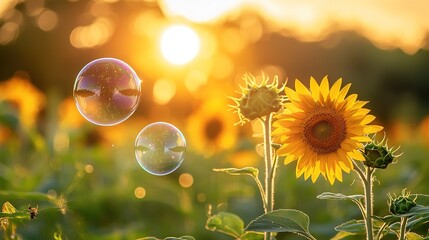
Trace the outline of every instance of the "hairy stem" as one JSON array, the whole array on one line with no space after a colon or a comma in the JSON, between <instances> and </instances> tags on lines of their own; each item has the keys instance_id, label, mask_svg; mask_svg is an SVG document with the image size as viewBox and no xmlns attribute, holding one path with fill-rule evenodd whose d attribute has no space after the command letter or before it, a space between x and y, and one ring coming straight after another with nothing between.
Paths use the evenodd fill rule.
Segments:
<instances>
[{"instance_id":1,"label":"hairy stem","mask_svg":"<svg viewBox=\"0 0 429 240\"><path fill-rule=\"evenodd\" d=\"M364 192L365 212L362 212L363 217L365 222L366 232L366 239L368 240L372 240L374 239L373 230L373 222L372 218L373 212L373 194L372 190L373 180L373 175L374 169L364 166L365 172L353 161L354 167L355 165L355 170L358 174L361 179L362 184L364 189Z\"/></svg>"},{"instance_id":2,"label":"hairy stem","mask_svg":"<svg viewBox=\"0 0 429 240\"><path fill-rule=\"evenodd\" d=\"M401 217L401 221L400 230L399 240L405 240L406 232L406 227L408 219L408 217Z\"/></svg>"},{"instance_id":3,"label":"hairy stem","mask_svg":"<svg viewBox=\"0 0 429 240\"><path fill-rule=\"evenodd\" d=\"M252 175L252 179L253 177L255 181L258 187L259 191L261 195L262 200L263 204L264 212L265 213L269 212L267 210L267 205L265 192L263 187L260 181L257 177L254 177Z\"/></svg>"},{"instance_id":4,"label":"hairy stem","mask_svg":"<svg viewBox=\"0 0 429 240\"><path fill-rule=\"evenodd\" d=\"M384 228L385 229L388 225L387 223L383 223L383 224L378 231L376 236L375 238L376 240L380 240L383 235Z\"/></svg>"},{"instance_id":5,"label":"hairy stem","mask_svg":"<svg viewBox=\"0 0 429 240\"><path fill-rule=\"evenodd\" d=\"M263 121L264 125L264 144L265 166L265 191L266 197L265 195L267 207L266 208L266 212L272 212L274 205L274 184L275 166L273 165L272 150L271 133L271 129L272 113L269 113ZM264 235L264 240L271 240L271 233L267 231Z\"/></svg>"},{"instance_id":6,"label":"hairy stem","mask_svg":"<svg viewBox=\"0 0 429 240\"><path fill-rule=\"evenodd\" d=\"M373 196L372 189L373 177L372 175L373 171L370 167L365 167L366 171L366 181L364 181L365 197L365 202L366 218L365 220L366 224L367 236L367 240L373 240L373 221L372 217L373 213Z\"/></svg>"}]
</instances>

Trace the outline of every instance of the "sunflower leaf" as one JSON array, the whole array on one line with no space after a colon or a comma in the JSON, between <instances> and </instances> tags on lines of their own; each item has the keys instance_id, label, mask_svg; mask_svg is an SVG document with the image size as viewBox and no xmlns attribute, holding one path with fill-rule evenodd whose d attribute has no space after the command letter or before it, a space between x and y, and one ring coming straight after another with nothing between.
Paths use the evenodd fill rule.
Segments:
<instances>
[{"instance_id":1,"label":"sunflower leaf","mask_svg":"<svg viewBox=\"0 0 429 240\"><path fill-rule=\"evenodd\" d=\"M240 238L240 240L263 240L264 238L264 234L259 232L254 232L246 231L245 234L244 232ZM272 238L273 240L273 237Z\"/></svg>"},{"instance_id":2,"label":"sunflower leaf","mask_svg":"<svg viewBox=\"0 0 429 240\"><path fill-rule=\"evenodd\" d=\"M411 193L410 198L416 198L415 202L417 203L415 204L427 206L429 205L429 195L423 194L412 194Z\"/></svg>"},{"instance_id":3,"label":"sunflower leaf","mask_svg":"<svg viewBox=\"0 0 429 240\"><path fill-rule=\"evenodd\" d=\"M184 236L180 237L168 237L163 239L159 239L155 237L148 237L136 239L139 240L195 240L195 238L191 236Z\"/></svg>"},{"instance_id":4,"label":"sunflower leaf","mask_svg":"<svg viewBox=\"0 0 429 240\"><path fill-rule=\"evenodd\" d=\"M318 199L333 200L350 200L354 202L360 209L362 211L364 211L364 207L362 204L361 199L365 198L363 197L365 196L360 194L352 195L346 195L339 193L338 193L325 192L317 196Z\"/></svg>"},{"instance_id":5,"label":"sunflower leaf","mask_svg":"<svg viewBox=\"0 0 429 240\"><path fill-rule=\"evenodd\" d=\"M420 235L413 232L408 232L406 235L406 240L421 240L426 239Z\"/></svg>"},{"instance_id":6,"label":"sunflower leaf","mask_svg":"<svg viewBox=\"0 0 429 240\"><path fill-rule=\"evenodd\" d=\"M231 175L249 175L255 178L257 178L259 173L259 171L257 168L251 167L246 167L244 168L227 168L217 169L213 169L213 171L218 172L224 172Z\"/></svg>"},{"instance_id":7,"label":"sunflower leaf","mask_svg":"<svg viewBox=\"0 0 429 240\"><path fill-rule=\"evenodd\" d=\"M260 216L254 220L249 223L249 225L244 229L249 231L266 232L288 232L295 233L299 235L303 235L307 237L314 238L309 231L309 217L304 213L298 210L292 209L280 209L265 214Z\"/></svg>"},{"instance_id":8,"label":"sunflower leaf","mask_svg":"<svg viewBox=\"0 0 429 240\"><path fill-rule=\"evenodd\" d=\"M333 200L346 200L350 199L351 200L355 200L359 201L360 199L364 198L364 195L359 194L353 195L347 195L349 196L339 193L337 193L325 192L317 196L318 199Z\"/></svg>"},{"instance_id":9,"label":"sunflower leaf","mask_svg":"<svg viewBox=\"0 0 429 240\"><path fill-rule=\"evenodd\" d=\"M341 231L339 232L332 238L330 239L333 240L341 240L346 239L351 236L355 236L355 234L353 233Z\"/></svg>"},{"instance_id":10,"label":"sunflower leaf","mask_svg":"<svg viewBox=\"0 0 429 240\"><path fill-rule=\"evenodd\" d=\"M240 238L242 236L243 232L244 224L241 218L238 216L234 214L226 212L220 212L217 214L212 216L207 220L206 225L206 229L210 230L211 231L216 231L232 236L236 238Z\"/></svg>"},{"instance_id":11,"label":"sunflower leaf","mask_svg":"<svg viewBox=\"0 0 429 240\"><path fill-rule=\"evenodd\" d=\"M364 234L366 233L365 224L363 220L356 220L354 219L339 225L335 227L335 230L338 231L346 232L356 234Z\"/></svg>"}]
</instances>

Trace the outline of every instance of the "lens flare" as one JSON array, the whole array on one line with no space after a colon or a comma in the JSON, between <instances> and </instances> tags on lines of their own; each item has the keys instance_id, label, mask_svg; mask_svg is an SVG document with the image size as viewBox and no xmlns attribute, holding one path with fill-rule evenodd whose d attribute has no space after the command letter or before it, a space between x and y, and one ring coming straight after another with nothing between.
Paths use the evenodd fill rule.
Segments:
<instances>
[{"instance_id":1,"label":"lens flare","mask_svg":"<svg viewBox=\"0 0 429 240\"><path fill-rule=\"evenodd\" d=\"M188 63L194 59L197 55L199 51L200 47L200 40L198 36L194 30L189 27L182 25L175 25L166 29L162 35L161 40L161 51L166 60L174 64L178 65L182 65Z\"/></svg>"}]
</instances>

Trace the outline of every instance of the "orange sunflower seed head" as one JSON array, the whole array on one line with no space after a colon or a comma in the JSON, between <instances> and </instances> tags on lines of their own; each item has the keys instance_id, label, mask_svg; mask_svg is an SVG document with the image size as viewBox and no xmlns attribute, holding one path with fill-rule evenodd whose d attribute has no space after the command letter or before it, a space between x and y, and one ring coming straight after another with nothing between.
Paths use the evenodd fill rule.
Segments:
<instances>
[{"instance_id":1,"label":"orange sunflower seed head","mask_svg":"<svg viewBox=\"0 0 429 240\"><path fill-rule=\"evenodd\" d=\"M269 78L262 74L262 82L259 84L257 84L253 75L249 74L244 74L243 78L245 82L245 87L240 86L241 92L240 90L241 96L238 98L230 98L235 101L236 105L231 107L238 113L240 119L239 123L243 125L245 123L258 118L261 118L268 115L268 114L278 112L282 107L282 106L287 99L285 95L282 94L285 85L280 86L277 75L275 76L273 81L269 84Z\"/></svg>"}]
</instances>

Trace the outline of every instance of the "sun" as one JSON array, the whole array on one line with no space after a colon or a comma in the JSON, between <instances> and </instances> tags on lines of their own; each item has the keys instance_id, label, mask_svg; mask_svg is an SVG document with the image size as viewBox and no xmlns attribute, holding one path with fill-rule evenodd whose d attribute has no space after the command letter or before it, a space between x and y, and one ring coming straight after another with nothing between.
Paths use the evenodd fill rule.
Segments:
<instances>
[{"instance_id":1,"label":"sun","mask_svg":"<svg viewBox=\"0 0 429 240\"><path fill-rule=\"evenodd\" d=\"M167 28L163 33L161 39L161 51L165 59L171 63L178 65L182 65L188 63L194 59L197 55L199 51L200 47L200 40L197 34L194 30L187 26L183 25L174 25Z\"/></svg>"}]
</instances>

